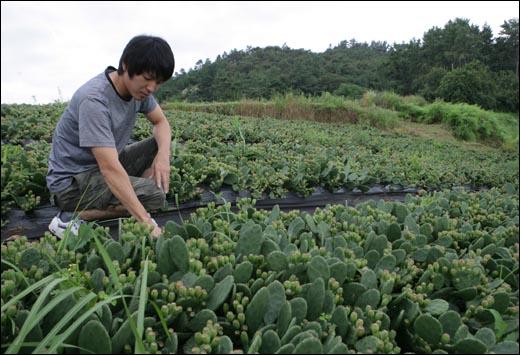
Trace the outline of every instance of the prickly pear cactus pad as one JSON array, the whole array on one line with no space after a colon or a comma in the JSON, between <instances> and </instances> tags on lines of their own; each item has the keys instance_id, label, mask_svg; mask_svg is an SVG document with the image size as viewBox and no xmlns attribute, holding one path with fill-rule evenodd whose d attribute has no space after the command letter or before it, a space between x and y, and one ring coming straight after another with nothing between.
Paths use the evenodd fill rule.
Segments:
<instances>
[{"instance_id":1,"label":"prickly pear cactus pad","mask_svg":"<svg viewBox=\"0 0 520 355\"><path fill-rule=\"evenodd\" d=\"M148 228L131 219L125 220L118 239L114 240L106 229L91 224L81 228L77 240L58 240L49 234L37 241L21 238L2 244L2 351L15 353L76 351L98 353L360 353L518 353L518 297L519 233L518 194L498 189L490 189L476 193L447 191L408 197L405 202L368 202L356 206L332 205L318 209L312 214L295 210L287 213L279 210L268 211L256 208L254 199L241 199L233 211L230 203L200 208L181 224L169 221L159 239L151 239Z\"/></svg>"}]
</instances>

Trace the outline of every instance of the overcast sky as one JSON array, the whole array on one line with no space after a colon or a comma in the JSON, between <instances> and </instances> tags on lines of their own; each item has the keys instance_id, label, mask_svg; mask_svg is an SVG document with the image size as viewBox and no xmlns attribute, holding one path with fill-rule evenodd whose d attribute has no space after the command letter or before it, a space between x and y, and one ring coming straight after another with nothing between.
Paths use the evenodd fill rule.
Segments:
<instances>
[{"instance_id":1,"label":"overcast sky","mask_svg":"<svg viewBox=\"0 0 520 355\"><path fill-rule=\"evenodd\" d=\"M291 48L322 52L344 40L354 39L359 42L385 41L390 44L407 42L414 38L421 39L426 31L435 26L443 28L447 22L458 17L467 19L475 26L489 25L497 38L503 22L519 16L519 1L427 2L351 2L286 2L282 1L266 2L152 2L110 2L29 2L1 1L1 103L17 103L44 104L59 100L68 101L78 87L110 65L117 67L121 53L129 40L137 34L149 34L159 36L168 41L174 52L177 72L182 68L188 71L200 59L214 61L218 55L233 49L241 50L247 47L281 46L285 44Z\"/></svg>"}]
</instances>

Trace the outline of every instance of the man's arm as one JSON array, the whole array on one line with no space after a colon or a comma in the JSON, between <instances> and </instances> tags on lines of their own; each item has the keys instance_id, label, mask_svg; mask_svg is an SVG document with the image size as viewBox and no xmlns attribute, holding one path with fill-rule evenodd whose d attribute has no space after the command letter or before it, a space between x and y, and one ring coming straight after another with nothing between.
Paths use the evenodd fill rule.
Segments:
<instances>
[{"instance_id":1,"label":"man's arm","mask_svg":"<svg viewBox=\"0 0 520 355\"><path fill-rule=\"evenodd\" d=\"M146 210L139 200L134 190L129 177L126 171L119 161L118 154L116 148L106 147L93 147L92 151L98 163L100 170L103 175L110 190L114 195L118 199L131 215L135 217L138 222L147 222L150 226L154 226L152 236L158 236L162 231L156 226L148 215Z\"/></svg>"},{"instance_id":2,"label":"man's arm","mask_svg":"<svg viewBox=\"0 0 520 355\"><path fill-rule=\"evenodd\" d=\"M153 131L158 147L158 152L151 166L152 169L150 178L156 179L157 188L162 188L165 193L169 191L170 169L171 143L171 128L162 110L158 104L155 109L145 115L154 126Z\"/></svg>"}]
</instances>

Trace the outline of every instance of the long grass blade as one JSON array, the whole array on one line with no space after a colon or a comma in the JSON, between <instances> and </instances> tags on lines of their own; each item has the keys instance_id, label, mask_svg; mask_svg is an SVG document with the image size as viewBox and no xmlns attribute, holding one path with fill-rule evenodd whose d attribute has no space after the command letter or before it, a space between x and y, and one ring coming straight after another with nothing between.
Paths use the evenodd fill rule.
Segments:
<instances>
[{"instance_id":1,"label":"long grass blade","mask_svg":"<svg viewBox=\"0 0 520 355\"><path fill-rule=\"evenodd\" d=\"M141 275L142 278L140 291L139 302L137 317L137 333L135 345L135 353L145 353L144 345L142 341L144 330L144 317L147 300L147 287L148 265L148 257L145 260L143 271Z\"/></svg>"},{"instance_id":2,"label":"long grass blade","mask_svg":"<svg viewBox=\"0 0 520 355\"><path fill-rule=\"evenodd\" d=\"M67 328L67 330L56 337L54 342L48 349L47 353L52 354L58 353L57 352L58 347L62 346L64 342L83 322L86 319L92 314L102 307L105 304L110 303L114 300L120 297L118 294L107 299L97 303L90 309L81 315L72 325ZM96 295L92 294L94 297Z\"/></svg>"},{"instance_id":3,"label":"long grass blade","mask_svg":"<svg viewBox=\"0 0 520 355\"><path fill-rule=\"evenodd\" d=\"M81 309L85 306L93 299L97 297L94 293L89 293L84 297L77 303L62 317L58 323L54 325L50 332L47 335L40 343L33 353L40 353L44 349L55 341L55 335L72 319L76 316Z\"/></svg>"},{"instance_id":4,"label":"long grass blade","mask_svg":"<svg viewBox=\"0 0 520 355\"><path fill-rule=\"evenodd\" d=\"M53 302L53 305L49 304L40 312L40 310L47 297L56 285L67 279L63 278L57 278L59 279L52 280L43 290L35 302L27 318L18 335L6 351L7 354L19 353L18 352L25 338L36 324L55 306L58 302ZM65 292L59 294L54 300L59 300L60 301L69 295Z\"/></svg>"}]
</instances>

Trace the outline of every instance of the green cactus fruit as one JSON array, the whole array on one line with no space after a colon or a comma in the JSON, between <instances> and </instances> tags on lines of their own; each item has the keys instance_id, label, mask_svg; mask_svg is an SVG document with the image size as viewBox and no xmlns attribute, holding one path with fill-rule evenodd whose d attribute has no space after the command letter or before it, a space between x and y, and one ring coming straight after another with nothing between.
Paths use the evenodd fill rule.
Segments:
<instances>
[{"instance_id":1,"label":"green cactus fruit","mask_svg":"<svg viewBox=\"0 0 520 355\"><path fill-rule=\"evenodd\" d=\"M315 281L318 278L322 278L326 283L330 277L330 271L327 262L324 257L320 256L316 256L312 257L307 270L307 274L311 283Z\"/></svg>"},{"instance_id":2,"label":"green cactus fruit","mask_svg":"<svg viewBox=\"0 0 520 355\"><path fill-rule=\"evenodd\" d=\"M249 221L244 224L241 228L239 234L239 238L236 246L235 255L239 255L246 256L250 254L256 255L260 254L261 249L264 238L261 226Z\"/></svg>"},{"instance_id":3,"label":"green cactus fruit","mask_svg":"<svg viewBox=\"0 0 520 355\"><path fill-rule=\"evenodd\" d=\"M251 301L248 305L245 313L246 319L246 323L248 327L248 332L251 337L259 328L262 324L264 320L264 316L268 309L269 305L269 298L270 294L267 287L262 287L253 297Z\"/></svg>"},{"instance_id":4,"label":"green cactus fruit","mask_svg":"<svg viewBox=\"0 0 520 355\"><path fill-rule=\"evenodd\" d=\"M436 346L439 342L441 338L443 331L441 323L435 318L428 314L423 314L416 318L414 323L414 327L415 333L429 344ZM475 353L480 353L479 351Z\"/></svg>"},{"instance_id":5,"label":"green cactus fruit","mask_svg":"<svg viewBox=\"0 0 520 355\"><path fill-rule=\"evenodd\" d=\"M85 354L108 354L112 353L112 342L110 337L107 331L101 322L97 320L91 320L86 323L82 328L79 335L78 341L78 345L80 348L80 353Z\"/></svg>"},{"instance_id":6,"label":"green cactus fruit","mask_svg":"<svg viewBox=\"0 0 520 355\"><path fill-rule=\"evenodd\" d=\"M171 257L170 262L174 263L180 271L184 273L188 271L189 267L189 252L186 244L184 239L177 235L172 238L170 243L168 243L168 247L170 256Z\"/></svg>"},{"instance_id":7,"label":"green cactus fruit","mask_svg":"<svg viewBox=\"0 0 520 355\"><path fill-rule=\"evenodd\" d=\"M188 328L194 332L200 332L207 325L208 321L212 321L214 323L218 322L217 321L217 317L213 311L206 309L202 309L201 311L196 314L194 318L190 320L188 324Z\"/></svg>"},{"instance_id":8,"label":"green cactus fruit","mask_svg":"<svg viewBox=\"0 0 520 355\"><path fill-rule=\"evenodd\" d=\"M209 294L206 303L206 308L213 311L217 310L225 301L234 285L234 279L231 275L226 277L221 281L215 285L215 286Z\"/></svg>"},{"instance_id":9,"label":"green cactus fruit","mask_svg":"<svg viewBox=\"0 0 520 355\"><path fill-rule=\"evenodd\" d=\"M456 353L461 354L483 354L487 353L489 349L486 346L482 341L476 338L465 338L456 343L454 347Z\"/></svg>"},{"instance_id":10,"label":"green cactus fruit","mask_svg":"<svg viewBox=\"0 0 520 355\"><path fill-rule=\"evenodd\" d=\"M280 339L278 335L274 330L270 329L270 330L265 331L262 336L262 344L259 350L260 354L273 354L280 348L281 344L281 343Z\"/></svg>"},{"instance_id":11,"label":"green cactus fruit","mask_svg":"<svg viewBox=\"0 0 520 355\"><path fill-rule=\"evenodd\" d=\"M380 339L372 335L370 335L362 338L355 343L354 346L357 351L362 354L369 354L367 353L376 354L381 352L377 349L377 345L380 341Z\"/></svg>"},{"instance_id":12,"label":"green cactus fruit","mask_svg":"<svg viewBox=\"0 0 520 355\"><path fill-rule=\"evenodd\" d=\"M122 246L119 242L114 241L110 241L105 247L105 249L107 253L111 260L117 260L119 264L119 265L123 265L125 258L125 253Z\"/></svg>"},{"instance_id":13,"label":"green cactus fruit","mask_svg":"<svg viewBox=\"0 0 520 355\"><path fill-rule=\"evenodd\" d=\"M356 306L364 310L366 306L370 306L373 308L371 309L376 309L379 305L381 298L381 297L380 293L378 289L372 288L362 293L355 303Z\"/></svg>"},{"instance_id":14,"label":"green cactus fruit","mask_svg":"<svg viewBox=\"0 0 520 355\"><path fill-rule=\"evenodd\" d=\"M308 307L307 301L304 298L300 297L296 297L290 300L291 315L296 318L296 323L298 324L300 323L307 317Z\"/></svg>"},{"instance_id":15,"label":"green cactus fruit","mask_svg":"<svg viewBox=\"0 0 520 355\"><path fill-rule=\"evenodd\" d=\"M233 274L235 281L235 283L242 283L244 284L248 282L251 278L251 277L253 270L253 264L246 260L236 266L234 271Z\"/></svg>"},{"instance_id":16,"label":"green cactus fruit","mask_svg":"<svg viewBox=\"0 0 520 355\"><path fill-rule=\"evenodd\" d=\"M318 319L318 318L322 312L325 296L325 282L321 277L317 277L312 283L307 292L306 299L308 307L307 314L307 319L311 321Z\"/></svg>"},{"instance_id":17,"label":"green cactus fruit","mask_svg":"<svg viewBox=\"0 0 520 355\"><path fill-rule=\"evenodd\" d=\"M351 327L351 324L348 319L348 314L344 306L340 305L341 306L336 307L332 314L331 318L331 322L336 325L336 334L340 336L345 339Z\"/></svg>"},{"instance_id":18,"label":"green cactus fruit","mask_svg":"<svg viewBox=\"0 0 520 355\"><path fill-rule=\"evenodd\" d=\"M286 300L285 290L283 285L277 280L268 285L267 288L269 292L269 302L264 316L264 320L265 324L273 324L278 318L280 314L281 309Z\"/></svg>"},{"instance_id":19,"label":"green cactus fruit","mask_svg":"<svg viewBox=\"0 0 520 355\"><path fill-rule=\"evenodd\" d=\"M277 271L282 271L287 269L288 267L288 262L286 254L280 251L274 251L270 253L269 253L267 257L267 268L268 270Z\"/></svg>"}]
</instances>

